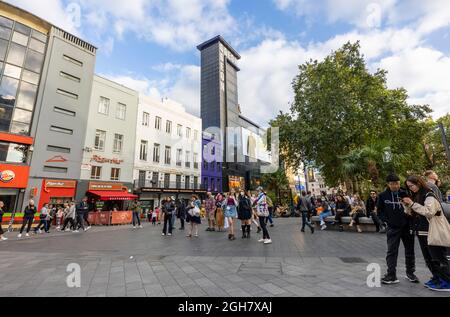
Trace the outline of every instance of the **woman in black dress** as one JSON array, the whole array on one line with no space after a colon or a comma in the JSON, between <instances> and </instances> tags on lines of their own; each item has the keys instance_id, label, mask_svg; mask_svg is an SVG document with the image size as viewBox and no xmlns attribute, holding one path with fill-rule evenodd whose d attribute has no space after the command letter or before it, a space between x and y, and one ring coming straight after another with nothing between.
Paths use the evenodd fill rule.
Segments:
<instances>
[{"instance_id":1,"label":"woman in black dress","mask_svg":"<svg viewBox=\"0 0 450 317\"><path fill-rule=\"evenodd\" d=\"M193 236L198 239L198 227L201 223L200 212L201 202L196 195L193 195L190 203L187 209L186 218L186 222L190 223L189 233L188 233L186 237L191 238Z\"/></svg>"},{"instance_id":2,"label":"woman in black dress","mask_svg":"<svg viewBox=\"0 0 450 317\"><path fill-rule=\"evenodd\" d=\"M242 237L243 239L248 238L250 238L251 221L253 212L252 209L252 202L249 193L245 193L244 191L241 191L238 200L239 201L238 208L238 217L241 221L242 233L243 233Z\"/></svg>"}]
</instances>

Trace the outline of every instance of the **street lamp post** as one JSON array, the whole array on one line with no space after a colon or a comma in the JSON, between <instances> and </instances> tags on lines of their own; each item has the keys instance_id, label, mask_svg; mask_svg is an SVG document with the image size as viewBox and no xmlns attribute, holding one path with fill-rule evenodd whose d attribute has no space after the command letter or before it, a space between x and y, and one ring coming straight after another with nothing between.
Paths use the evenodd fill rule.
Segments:
<instances>
[{"instance_id":1,"label":"street lamp post","mask_svg":"<svg viewBox=\"0 0 450 317\"><path fill-rule=\"evenodd\" d=\"M443 124L441 122L439 125L440 130L442 134L443 145L445 149L447 157L448 162L450 163L450 149L447 140L446 132Z\"/></svg>"}]
</instances>

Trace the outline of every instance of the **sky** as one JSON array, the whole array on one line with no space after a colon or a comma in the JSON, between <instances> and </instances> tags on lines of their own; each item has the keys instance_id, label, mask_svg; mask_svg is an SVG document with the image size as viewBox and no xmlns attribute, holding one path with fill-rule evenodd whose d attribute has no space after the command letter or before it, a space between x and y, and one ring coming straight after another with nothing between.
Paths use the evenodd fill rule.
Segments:
<instances>
[{"instance_id":1,"label":"sky","mask_svg":"<svg viewBox=\"0 0 450 317\"><path fill-rule=\"evenodd\" d=\"M444 0L198 0L6 0L8 2L33 13L64 29L77 35L98 47L96 73L156 98L168 97L184 104L187 110L198 116L200 112L200 55L195 46L220 34L241 54L239 80L239 100L243 114L264 127L281 111L287 111L293 99L292 82L298 71L298 65L312 59L320 60L349 41L354 42L359 40L370 71L375 72L379 67L388 70L388 88L407 88L410 104L429 104L434 111L433 117L437 118L450 112L450 1Z\"/></svg>"}]
</instances>

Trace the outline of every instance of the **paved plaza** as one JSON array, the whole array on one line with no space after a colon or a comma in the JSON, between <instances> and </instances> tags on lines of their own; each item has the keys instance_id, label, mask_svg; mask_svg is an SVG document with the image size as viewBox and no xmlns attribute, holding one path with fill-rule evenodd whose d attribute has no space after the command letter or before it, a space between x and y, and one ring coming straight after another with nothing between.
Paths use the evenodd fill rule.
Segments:
<instances>
[{"instance_id":1,"label":"paved plaza","mask_svg":"<svg viewBox=\"0 0 450 317\"><path fill-rule=\"evenodd\" d=\"M366 269L371 262L380 264L384 275L386 240L384 235L372 233L359 234L351 232L317 231L314 235L301 233L299 229L300 219L276 219L276 226L270 230L274 243L270 245L257 244L257 236L254 232L251 240L227 241L227 233L205 232L206 226L201 227L200 238L189 240L177 229L173 237L161 237L161 226L154 227L146 222L144 229L134 230L130 226L93 228L86 233L54 233L18 240L15 234L9 233L10 240L0 244L0 296L95 296L202 297L206 296L223 297L248 297L337 296L341 297L360 296L450 296L445 294L432 293L419 284L411 284L404 279L404 266L403 247L400 251L398 278L402 280L399 285L370 289L365 282L370 273ZM77 263L81 268L81 288L69 288L66 283L67 265ZM417 245L417 274L422 281L426 281L430 276Z\"/></svg>"}]
</instances>

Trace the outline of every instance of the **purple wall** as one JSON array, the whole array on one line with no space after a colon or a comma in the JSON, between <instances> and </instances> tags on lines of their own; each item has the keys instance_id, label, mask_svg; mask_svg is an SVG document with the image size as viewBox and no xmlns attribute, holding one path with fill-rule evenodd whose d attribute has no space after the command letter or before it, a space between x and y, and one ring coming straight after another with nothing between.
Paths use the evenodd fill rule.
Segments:
<instances>
[{"instance_id":1,"label":"purple wall","mask_svg":"<svg viewBox=\"0 0 450 317\"><path fill-rule=\"evenodd\" d=\"M202 173L201 180L203 188L214 193L222 192L222 164L215 159L212 162L211 159L214 155L220 161L222 160L221 153L221 144L216 141L211 141L211 137L203 134L202 143ZM214 154L208 155L210 157L205 157L205 147L209 144L209 149L213 148Z\"/></svg>"}]
</instances>

